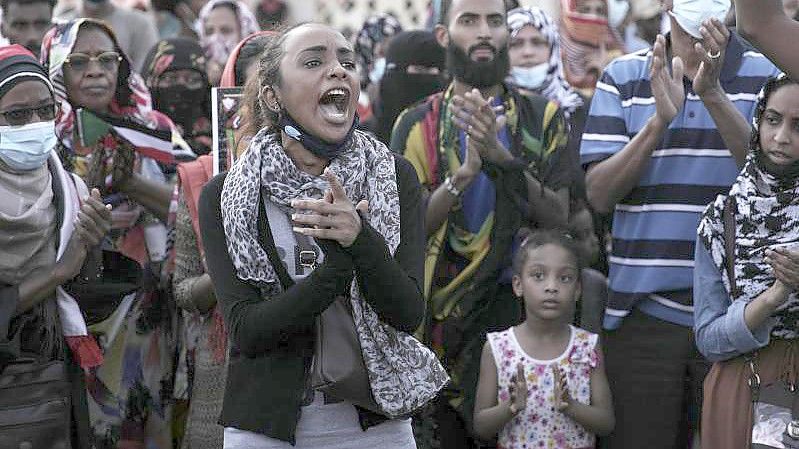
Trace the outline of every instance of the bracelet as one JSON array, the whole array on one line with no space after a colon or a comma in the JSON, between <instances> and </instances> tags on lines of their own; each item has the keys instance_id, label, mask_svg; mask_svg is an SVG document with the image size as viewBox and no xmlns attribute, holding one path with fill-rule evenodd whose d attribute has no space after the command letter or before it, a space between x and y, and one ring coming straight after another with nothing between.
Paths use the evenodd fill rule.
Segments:
<instances>
[{"instance_id":1,"label":"bracelet","mask_svg":"<svg viewBox=\"0 0 799 449\"><path fill-rule=\"evenodd\" d=\"M444 186L447 191L451 194L456 197L460 197L462 191L456 188L452 181L452 179L449 175L444 181Z\"/></svg>"}]
</instances>

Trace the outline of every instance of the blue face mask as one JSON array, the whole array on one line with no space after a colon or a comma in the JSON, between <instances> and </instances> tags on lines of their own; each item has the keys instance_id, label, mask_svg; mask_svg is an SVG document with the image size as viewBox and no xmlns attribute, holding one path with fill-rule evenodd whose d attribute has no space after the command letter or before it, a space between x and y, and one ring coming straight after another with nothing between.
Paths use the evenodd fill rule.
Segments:
<instances>
[{"instance_id":1,"label":"blue face mask","mask_svg":"<svg viewBox=\"0 0 799 449\"><path fill-rule=\"evenodd\" d=\"M374 61L372 70L369 73L369 78L372 84L377 84L381 80L384 75L386 68L386 59L382 56Z\"/></svg>"},{"instance_id":2,"label":"blue face mask","mask_svg":"<svg viewBox=\"0 0 799 449\"><path fill-rule=\"evenodd\" d=\"M27 124L20 126L0 126L0 158L10 169L18 171L31 171L44 165L57 142L54 120Z\"/></svg>"},{"instance_id":3,"label":"blue face mask","mask_svg":"<svg viewBox=\"0 0 799 449\"><path fill-rule=\"evenodd\" d=\"M547 77L549 70L549 63L542 63L531 67L512 67L510 73L513 83L522 88L531 90L540 89Z\"/></svg>"}]
</instances>

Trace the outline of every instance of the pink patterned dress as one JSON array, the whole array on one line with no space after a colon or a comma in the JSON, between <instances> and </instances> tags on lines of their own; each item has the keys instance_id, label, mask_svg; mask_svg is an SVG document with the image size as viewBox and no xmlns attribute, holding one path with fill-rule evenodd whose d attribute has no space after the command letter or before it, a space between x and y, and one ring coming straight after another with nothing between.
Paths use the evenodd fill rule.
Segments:
<instances>
[{"instance_id":1,"label":"pink patterned dress","mask_svg":"<svg viewBox=\"0 0 799 449\"><path fill-rule=\"evenodd\" d=\"M509 386L519 363L523 364L528 387L527 408L506 424L499 434L498 449L586 449L595 447L595 436L569 417L554 408L554 378L550 366L557 365L565 372L570 393L575 400L586 404L590 404L590 373L600 363L597 351L597 335L570 325L571 335L567 349L559 357L549 360L538 360L525 353L518 341L512 328L487 335L497 369L498 379L498 400L505 401L510 399Z\"/></svg>"}]
</instances>

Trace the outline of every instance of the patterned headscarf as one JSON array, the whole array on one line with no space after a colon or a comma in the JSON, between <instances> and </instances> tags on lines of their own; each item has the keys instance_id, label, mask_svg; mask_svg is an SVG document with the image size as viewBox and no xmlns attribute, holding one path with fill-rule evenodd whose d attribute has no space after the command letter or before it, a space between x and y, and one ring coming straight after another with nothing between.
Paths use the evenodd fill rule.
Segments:
<instances>
[{"instance_id":1,"label":"patterned headscarf","mask_svg":"<svg viewBox=\"0 0 799 449\"><path fill-rule=\"evenodd\" d=\"M532 26L539 31L549 44L550 49L549 68L546 79L538 93L559 104L567 118L578 108L583 105L583 100L572 88L564 78L559 34L557 25L548 14L538 7L515 8L508 13L507 21L512 38L516 36L524 26ZM508 82L513 84L513 79L509 77Z\"/></svg>"},{"instance_id":2,"label":"patterned headscarf","mask_svg":"<svg viewBox=\"0 0 799 449\"><path fill-rule=\"evenodd\" d=\"M203 6L198 15L198 19L195 25L195 30L200 41L207 37L205 33L205 29L204 24L213 9L222 5L228 5L233 8L240 26L240 35L244 37L259 31L257 20L249 7L244 2L233 0L211 0Z\"/></svg>"},{"instance_id":3,"label":"patterned headscarf","mask_svg":"<svg viewBox=\"0 0 799 449\"><path fill-rule=\"evenodd\" d=\"M722 276L723 283L732 300L751 301L772 285L775 280L772 268L764 259L766 249L779 245L799 244L799 174L795 173L776 175L769 172L762 162L763 154L760 145L759 125L771 94L786 84L796 83L781 74L767 83L760 95L754 118L751 148L746 164L733 185L728 195L720 195L704 212L698 231L699 238L708 250ZM775 326L771 332L772 336L791 339L799 337L799 299L794 291L790 296L786 307L777 313ZM732 200L735 221L734 270L737 289L733 289L728 278L723 213L726 202Z\"/></svg>"},{"instance_id":4,"label":"patterned headscarf","mask_svg":"<svg viewBox=\"0 0 799 449\"><path fill-rule=\"evenodd\" d=\"M194 70L206 77L205 70L205 57L201 47L195 39L181 38L170 38L161 40L151 49L146 58L143 67L142 75L150 88L156 86L158 80L165 72L174 70L187 69Z\"/></svg>"},{"instance_id":5,"label":"patterned headscarf","mask_svg":"<svg viewBox=\"0 0 799 449\"><path fill-rule=\"evenodd\" d=\"M561 7L562 12L560 32L565 75L570 84L578 88L593 88L596 81L601 74L597 72L595 80L587 70L587 65L592 55L598 51L603 42L607 51L622 49L621 40L615 31L611 28L607 18L594 15L582 14L578 12L578 3L582 0L561 0Z\"/></svg>"},{"instance_id":6,"label":"patterned headscarf","mask_svg":"<svg viewBox=\"0 0 799 449\"><path fill-rule=\"evenodd\" d=\"M72 149L72 134L75 122L75 117L72 106L68 100L64 79L64 63L76 43L79 31L85 24L105 31L122 57L119 68L116 95L110 106L111 113L118 116L129 118L152 129L173 130L173 125L169 118L153 109L150 94L141 76L131 70L130 61L121 49L112 30L105 23L92 19L78 19L56 25L45 35L40 56L42 63L47 70L54 87L56 100L60 105L60 111L56 121L56 133L62 143L68 148Z\"/></svg>"},{"instance_id":7,"label":"patterned headscarf","mask_svg":"<svg viewBox=\"0 0 799 449\"><path fill-rule=\"evenodd\" d=\"M354 49L360 73L360 77L362 85L368 84L369 80L369 68L375 59L375 50L377 45L384 40L397 34L402 31L402 26L396 18L392 14L381 13L369 17L365 22L358 34L355 42Z\"/></svg>"}]
</instances>

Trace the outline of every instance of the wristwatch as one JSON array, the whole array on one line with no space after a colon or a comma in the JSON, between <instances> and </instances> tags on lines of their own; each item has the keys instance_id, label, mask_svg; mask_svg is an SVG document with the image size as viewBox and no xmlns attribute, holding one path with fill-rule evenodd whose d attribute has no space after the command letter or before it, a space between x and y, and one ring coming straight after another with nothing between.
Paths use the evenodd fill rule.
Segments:
<instances>
[{"instance_id":1,"label":"wristwatch","mask_svg":"<svg viewBox=\"0 0 799 449\"><path fill-rule=\"evenodd\" d=\"M462 193L462 191L455 187L450 176L449 176L447 177L446 177L443 184L446 190L451 194L456 197L460 197Z\"/></svg>"}]
</instances>

